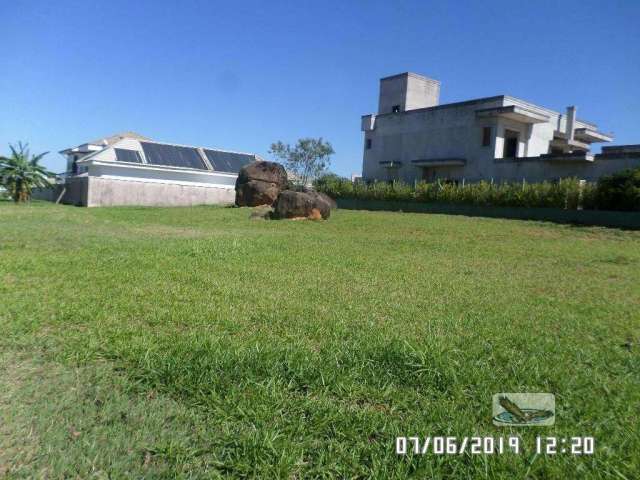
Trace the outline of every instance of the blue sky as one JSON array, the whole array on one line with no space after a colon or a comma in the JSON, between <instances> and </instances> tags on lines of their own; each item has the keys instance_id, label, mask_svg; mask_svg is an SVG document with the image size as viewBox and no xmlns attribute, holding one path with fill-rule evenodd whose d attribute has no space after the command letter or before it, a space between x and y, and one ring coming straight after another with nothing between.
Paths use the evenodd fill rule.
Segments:
<instances>
[{"instance_id":1,"label":"blue sky","mask_svg":"<svg viewBox=\"0 0 640 480\"><path fill-rule=\"evenodd\" d=\"M57 172L64 169L58 149L124 130L133 130L157 140L254 152L266 157L271 141L293 142L303 136L326 137L335 147L332 170L343 175L361 171L362 141L359 116L376 111L379 78L408 70L441 80L441 103L507 93L559 111L575 103L580 118L596 122L602 130L615 132L616 144L640 143L640 1L400 1L194 1L14 1L0 1L0 58L3 68L0 77L0 152L6 152L8 142L28 141L34 151L51 151L44 163Z\"/></svg>"}]
</instances>

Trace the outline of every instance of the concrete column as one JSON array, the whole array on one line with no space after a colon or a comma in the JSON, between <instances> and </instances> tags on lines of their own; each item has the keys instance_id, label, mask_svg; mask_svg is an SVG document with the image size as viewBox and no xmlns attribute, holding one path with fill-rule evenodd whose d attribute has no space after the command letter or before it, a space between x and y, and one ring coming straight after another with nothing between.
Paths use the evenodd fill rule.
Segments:
<instances>
[{"instance_id":1,"label":"concrete column","mask_svg":"<svg viewBox=\"0 0 640 480\"><path fill-rule=\"evenodd\" d=\"M527 124L526 130L525 133L525 142L523 156L528 158L529 154L529 150L530 142L532 137L533 129L533 124Z\"/></svg>"},{"instance_id":2,"label":"concrete column","mask_svg":"<svg viewBox=\"0 0 640 480\"><path fill-rule=\"evenodd\" d=\"M503 158L504 140L504 126L501 121L497 121L495 127L495 137L494 154L494 158Z\"/></svg>"},{"instance_id":3,"label":"concrete column","mask_svg":"<svg viewBox=\"0 0 640 480\"><path fill-rule=\"evenodd\" d=\"M567 107L566 131L567 140L574 140L574 135L576 116L576 107L574 106Z\"/></svg>"}]
</instances>

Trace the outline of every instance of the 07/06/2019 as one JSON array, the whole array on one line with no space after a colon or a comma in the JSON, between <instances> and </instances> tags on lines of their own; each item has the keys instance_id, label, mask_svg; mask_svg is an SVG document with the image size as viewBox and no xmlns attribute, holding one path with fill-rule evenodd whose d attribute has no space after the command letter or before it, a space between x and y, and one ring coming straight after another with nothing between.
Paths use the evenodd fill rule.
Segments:
<instances>
[{"instance_id":1,"label":"07/06/2019","mask_svg":"<svg viewBox=\"0 0 640 480\"><path fill-rule=\"evenodd\" d=\"M456 455L467 453L474 455L489 454L501 454L506 453L519 454L523 452L523 441L519 436L499 437L465 437L445 436L423 437L413 436L409 437L397 437L395 445L397 455L423 455L430 454L441 455L445 454ZM593 437L553 437L537 436L533 448L536 454L550 455L561 454L584 455L593 455L595 448L595 442Z\"/></svg>"}]
</instances>

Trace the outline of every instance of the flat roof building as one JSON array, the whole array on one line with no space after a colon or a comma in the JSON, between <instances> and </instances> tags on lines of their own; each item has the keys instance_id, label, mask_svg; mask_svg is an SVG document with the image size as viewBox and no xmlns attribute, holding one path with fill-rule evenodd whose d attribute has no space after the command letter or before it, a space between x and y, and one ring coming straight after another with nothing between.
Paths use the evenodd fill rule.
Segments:
<instances>
[{"instance_id":1,"label":"flat roof building","mask_svg":"<svg viewBox=\"0 0 640 480\"><path fill-rule=\"evenodd\" d=\"M439 104L440 82L414 73L407 72L381 79L377 114L363 115L360 126L364 134L363 177L365 181L379 180L383 181L400 180L407 182L445 180L464 180L526 181L534 182L569 177L594 180L605 174L640 165L640 155L623 155L615 150L603 151L602 155L592 155L591 144L612 141L614 135L600 131L595 123L577 118L575 106L567 107L565 114L507 95L501 95L448 104Z\"/></svg>"}]
</instances>

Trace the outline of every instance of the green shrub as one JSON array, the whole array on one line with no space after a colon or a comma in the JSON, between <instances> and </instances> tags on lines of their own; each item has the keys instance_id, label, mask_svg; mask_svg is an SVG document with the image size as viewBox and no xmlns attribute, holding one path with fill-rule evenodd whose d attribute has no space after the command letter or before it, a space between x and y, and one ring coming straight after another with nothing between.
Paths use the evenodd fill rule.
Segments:
<instances>
[{"instance_id":1,"label":"green shrub","mask_svg":"<svg viewBox=\"0 0 640 480\"><path fill-rule=\"evenodd\" d=\"M593 183L586 183L583 188L581 202L583 209L588 210L593 210L597 209L597 185Z\"/></svg>"},{"instance_id":2,"label":"green shrub","mask_svg":"<svg viewBox=\"0 0 640 480\"><path fill-rule=\"evenodd\" d=\"M600 178L597 185L597 189L595 195L595 202L598 209L607 210L640 211L640 168L627 170L611 175Z\"/></svg>"},{"instance_id":3,"label":"green shrub","mask_svg":"<svg viewBox=\"0 0 640 480\"><path fill-rule=\"evenodd\" d=\"M327 175L317 180L315 184L317 189L335 198L350 198L367 200L411 201L427 203L444 203L486 206L523 207L543 207L569 209L588 208L595 208L595 187L573 178L565 179L554 182L528 183L524 182L510 183L497 183L482 181L475 183L458 183L437 181L432 183L421 182L411 185L398 181L394 182L353 183L348 179L332 175Z\"/></svg>"},{"instance_id":4,"label":"green shrub","mask_svg":"<svg viewBox=\"0 0 640 480\"><path fill-rule=\"evenodd\" d=\"M354 185L350 180L332 173L329 173L321 176L314 181L314 187L319 191L324 192L335 198L353 198Z\"/></svg>"}]
</instances>

